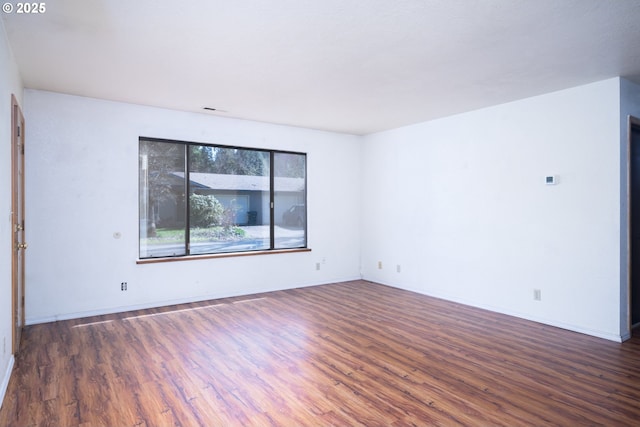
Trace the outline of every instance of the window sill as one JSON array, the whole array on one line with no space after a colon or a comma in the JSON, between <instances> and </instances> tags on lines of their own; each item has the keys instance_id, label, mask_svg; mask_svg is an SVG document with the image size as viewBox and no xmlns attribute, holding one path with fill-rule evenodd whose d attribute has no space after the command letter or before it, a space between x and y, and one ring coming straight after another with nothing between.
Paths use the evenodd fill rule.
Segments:
<instances>
[{"instance_id":1,"label":"window sill","mask_svg":"<svg viewBox=\"0 0 640 427\"><path fill-rule=\"evenodd\" d=\"M293 249L283 249L259 251L240 252L213 254L194 255L174 257L163 257L143 259L139 259L135 262L138 264L147 264L167 262L188 261L195 260L210 259L262 255L281 254L303 252L310 252L311 248L297 248Z\"/></svg>"}]
</instances>

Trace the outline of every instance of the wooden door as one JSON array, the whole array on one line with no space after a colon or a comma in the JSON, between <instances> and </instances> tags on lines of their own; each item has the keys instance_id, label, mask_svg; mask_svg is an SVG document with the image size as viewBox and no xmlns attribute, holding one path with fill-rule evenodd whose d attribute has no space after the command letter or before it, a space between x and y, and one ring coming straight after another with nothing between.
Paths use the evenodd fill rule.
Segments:
<instances>
[{"instance_id":1,"label":"wooden door","mask_svg":"<svg viewBox=\"0 0 640 427\"><path fill-rule=\"evenodd\" d=\"M12 240L12 318L14 323L13 327L12 354L19 352L21 334L25 317L25 251L27 247L25 240L25 224L24 217L25 211L24 206L25 185L24 168L25 120L16 98L13 94L11 98L12 124L12 202L11 213L13 233Z\"/></svg>"}]
</instances>

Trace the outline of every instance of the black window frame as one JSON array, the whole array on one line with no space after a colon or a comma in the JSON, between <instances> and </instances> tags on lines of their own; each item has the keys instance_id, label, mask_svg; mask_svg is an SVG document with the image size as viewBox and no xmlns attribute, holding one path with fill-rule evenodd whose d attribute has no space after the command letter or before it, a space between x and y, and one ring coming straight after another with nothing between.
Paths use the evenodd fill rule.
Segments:
<instances>
[{"instance_id":1,"label":"black window frame","mask_svg":"<svg viewBox=\"0 0 640 427\"><path fill-rule=\"evenodd\" d=\"M139 228L138 233L138 256L139 262L150 262L168 260L236 256L255 254L306 251L310 250L308 246L308 184L307 180L308 174L308 168L307 153L287 150L281 150L211 143L207 143L140 136L138 140L138 219ZM269 248L229 251L223 251L191 254L190 236L191 224L190 206L189 199L191 189L190 168L190 159L191 147L206 147L252 151L268 153L269 159ZM142 247L142 210L140 201L143 189L140 177L141 171L140 164L141 146L143 142L179 144L184 146L184 194L185 200L184 207L185 223L184 254L152 256L141 257ZM302 229L304 233L304 246L276 248L276 222L275 218L276 206L276 191L275 184L276 180L274 162L276 154L288 154L304 156L304 223Z\"/></svg>"}]
</instances>

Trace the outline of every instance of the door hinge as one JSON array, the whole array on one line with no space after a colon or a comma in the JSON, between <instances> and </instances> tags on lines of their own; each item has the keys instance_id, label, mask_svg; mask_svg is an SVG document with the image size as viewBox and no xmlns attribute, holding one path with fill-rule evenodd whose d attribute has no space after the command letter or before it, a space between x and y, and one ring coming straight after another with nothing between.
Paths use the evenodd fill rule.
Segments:
<instances>
[{"instance_id":1,"label":"door hinge","mask_svg":"<svg viewBox=\"0 0 640 427\"><path fill-rule=\"evenodd\" d=\"M17 128L17 136L20 137L21 135L21 126L18 125Z\"/></svg>"}]
</instances>

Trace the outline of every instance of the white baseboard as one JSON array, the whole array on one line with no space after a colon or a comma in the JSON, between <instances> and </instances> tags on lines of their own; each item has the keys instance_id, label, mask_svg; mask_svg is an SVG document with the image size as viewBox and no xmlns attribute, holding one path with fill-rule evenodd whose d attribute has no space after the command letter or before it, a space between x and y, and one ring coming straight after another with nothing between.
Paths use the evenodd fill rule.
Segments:
<instances>
[{"instance_id":1,"label":"white baseboard","mask_svg":"<svg viewBox=\"0 0 640 427\"><path fill-rule=\"evenodd\" d=\"M24 319L27 326L32 325L74 319L132 311L195 302L250 295L289 289L299 288L351 281L362 279L358 276L351 276L319 281L311 281L306 283L302 283L289 287L265 288L249 290L240 294L229 293L223 294L212 294L176 299L150 302L146 303L115 307L94 310L57 314L52 316L28 318Z\"/></svg>"},{"instance_id":2,"label":"white baseboard","mask_svg":"<svg viewBox=\"0 0 640 427\"><path fill-rule=\"evenodd\" d=\"M3 377L2 382L0 385L0 409L4 401L5 395L8 387L14 364L15 360L13 355L11 355L9 361L6 371Z\"/></svg>"},{"instance_id":3,"label":"white baseboard","mask_svg":"<svg viewBox=\"0 0 640 427\"><path fill-rule=\"evenodd\" d=\"M391 283L386 283L378 280L364 279L376 283L380 283L384 285L417 293L469 306L474 307L531 321L595 337L617 342L623 342L626 338L624 336L602 331L589 329L574 325L568 324L517 312L487 305L479 304L460 298L446 294L435 292L427 292L421 289L414 288L410 286L401 286Z\"/></svg>"}]
</instances>

